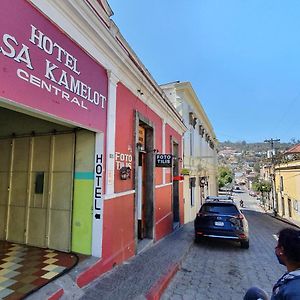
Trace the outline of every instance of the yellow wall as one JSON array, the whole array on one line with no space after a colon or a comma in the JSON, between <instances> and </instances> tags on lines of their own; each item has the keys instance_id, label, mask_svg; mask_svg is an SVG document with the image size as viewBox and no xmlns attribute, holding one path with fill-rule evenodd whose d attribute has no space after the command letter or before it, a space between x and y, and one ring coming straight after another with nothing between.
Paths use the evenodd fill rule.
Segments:
<instances>
[{"instance_id":1,"label":"yellow wall","mask_svg":"<svg viewBox=\"0 0 300 300\"><path fill-rule=\"evenodd\" d=\"M300 222L300 162L297 161L293 161L277 166L275 171L276 175L276 189L278 201L278 212L280 216L291 219L297 222ZM280 186L281 176L283 179L283 190Z\"/></svg>"}]
</instances>

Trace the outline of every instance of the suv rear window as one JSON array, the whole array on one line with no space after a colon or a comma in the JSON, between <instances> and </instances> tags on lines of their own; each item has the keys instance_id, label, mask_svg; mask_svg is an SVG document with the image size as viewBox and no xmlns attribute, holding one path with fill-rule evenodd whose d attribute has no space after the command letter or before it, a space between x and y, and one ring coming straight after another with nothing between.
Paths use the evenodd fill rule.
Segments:
<instances>
[{"instance_id":1,"label":"suv rear window","mask_svg":"<svg viewBox=\"0 0 300 300\"><path fill-rule=\"evenodd\" d=\"M206 203L208 204L204 204L201 209L200 212L207 213L211 213L229 215L234 215L238 214L238 211L235 205L231 204L211 203Z\"/></svg>"}]
</instances>

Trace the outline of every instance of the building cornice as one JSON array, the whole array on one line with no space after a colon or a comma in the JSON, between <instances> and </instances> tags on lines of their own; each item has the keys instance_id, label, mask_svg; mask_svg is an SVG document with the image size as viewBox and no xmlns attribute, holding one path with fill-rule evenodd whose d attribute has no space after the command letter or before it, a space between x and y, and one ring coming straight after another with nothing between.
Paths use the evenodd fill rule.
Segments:
<instances>
[{"instance_id":1,"label":"building cornice","mask_svg":"<svg viewBox=\"0 0 300 300\"><path fill-rule=\"evenodd\" d=\"M300 161L292 161L284 163L283 163L276 165L275 166L275 171L280 170L291 170L295 169L300 170Z\"/></svg>"},{"instance_id":2,"label":"building cornice","mask_svg":"<svg viewBox=\"0 0 300 300\"><path fill-rule=\"evenodd\" d=\"M154 79L122 36L118 28L115 24L109 17L112 12L109 7L105 6L105 1L87 0L83 1L67 0L69 1L54 0L50 1L28 0L53 22L58 26L86 52L97 62L110 72L114 73L125 86L144 103L145 103L163 119L168 121L171 126L182 134L186 129L179 114L170 102ZM138 90L143 92L143 98L138 91Z\"/></svg>"},{"instance_id":3,"label":"building cornice","mask_svg":"<svg viewBox=\"0 0 300 300\"><path fill-rule=\"evenodd\" d=\"M190 82L182 82L178 83L175 83L175 87L177 92L181 91L186 94L187 94L187 97L185 98L190 105L194 108L197 115L204 123L207 128L206 128L211 136L212 136L212 138L216 139L216 136L214 132L213 128L201 103Z\"/></svg>"},{"instance_id":4,"label":"building cornice","mask_svg":"<svg viewBox=\"0 0 300 300\"><path fill-rule=\"evenodd\" d=\"M216 135L204 109L199 100L190 82L180 82L177 81L173 82L161 85L162 89L168 89L172 88L175 89L176 93L182 93L185 95L184 99L186 103L190 105L193 109L195 113L197 118L201 120L204 124L205 128L210 135L213 139L215 141L217 141Z\"/></svg>"}]
</instances>

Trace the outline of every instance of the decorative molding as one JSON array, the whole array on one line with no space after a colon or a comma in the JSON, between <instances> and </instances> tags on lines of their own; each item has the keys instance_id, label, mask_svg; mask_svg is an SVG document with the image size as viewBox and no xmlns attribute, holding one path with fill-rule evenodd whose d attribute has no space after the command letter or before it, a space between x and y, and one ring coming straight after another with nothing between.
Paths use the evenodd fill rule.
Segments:
<instances>
[{"instance_id":1,"label":"decorative molding","mask_svg":"<svg viewBox=\"0 0 300 300\"><path fill-rule=\"evenodd\" d=\"M128 89L133 93L138 96L141 101L145 103L145 99L150 99L147 104L154 112L164 119L168 119L171 127L182 134L186 129L179 114L156 82L122 36L118 28L112 20L109 21L109 26L103 26L103 22L99 22L100 18L91 7L91 3L97 4L95 0L90 0L90 6L84 1L63 1L57 0L47 1L29 0L33 4L62 29L69 36L92 57L107 70L111 70ZM144 98L137 95L137 90L143 85Z\"/></svg>"},{"instance_id":2,"label":"decorative molding","mask_svg":"<svg viewBox=\"0 0 300 300\"><path fill-rule=\"evenodd\" d=\"M121 197L129 195L135 194L135 190L130 190L128 191L117 193L112 194L108 195L104 195L104 200L108 200Z\"/></svg>"},{"instance_id":3,"label":"decorative molding","mask_svg":"<svg viewBox=\"0 0 300 300\"><path fill-rule=\"evenodd\" d=\"M169 186L173 185L173 183L171 182L169 183L162 184L160 185L156 185L155 187L156 189Z\"/></svg>"}]
</instances>

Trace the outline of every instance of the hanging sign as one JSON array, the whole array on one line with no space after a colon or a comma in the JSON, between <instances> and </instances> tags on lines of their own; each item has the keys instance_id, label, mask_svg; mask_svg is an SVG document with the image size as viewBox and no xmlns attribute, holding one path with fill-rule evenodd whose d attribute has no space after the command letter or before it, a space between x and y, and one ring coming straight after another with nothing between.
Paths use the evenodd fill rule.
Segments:
<instances>
[{"instance_id":1,"label":"hanging sign","mask_svg":"<svg viewBox=\"0 0 300 300\"><path fill-rule=\"evenodd\" d=\"M172 154L156 154L156 167L164 167L171 168L172 166L172 156L173 158Z\"/></svg>"}]
</instances>

